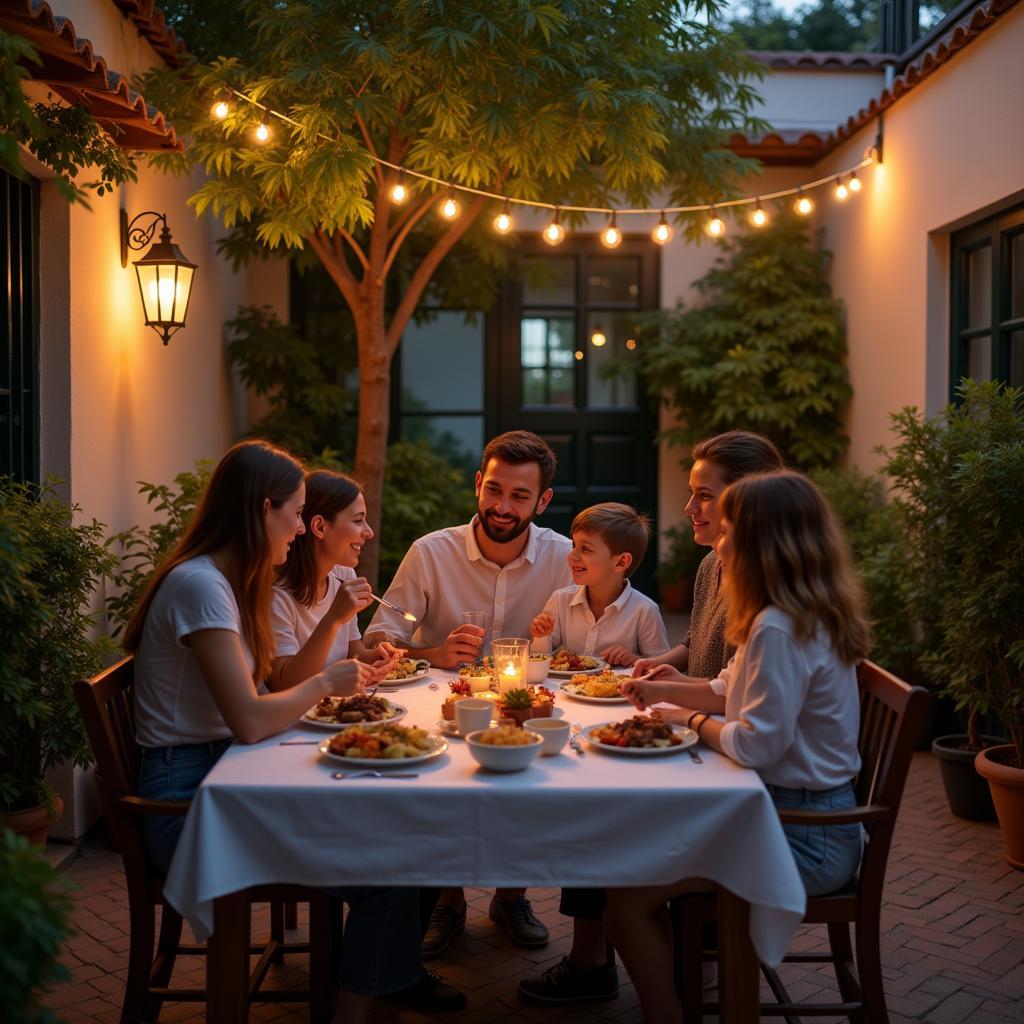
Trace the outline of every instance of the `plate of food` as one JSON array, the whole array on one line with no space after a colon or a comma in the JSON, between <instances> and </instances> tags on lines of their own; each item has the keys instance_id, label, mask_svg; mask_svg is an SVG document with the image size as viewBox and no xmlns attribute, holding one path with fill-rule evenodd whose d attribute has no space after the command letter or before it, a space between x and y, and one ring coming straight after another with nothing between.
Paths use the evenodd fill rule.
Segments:
<instances>
[{"instance_id":1,"label":"plate of food","mask_svg":"<svg viewBox=\"0 0 1024 1024\"><path fill-rule=\"evenodd\" d=\"M382 681L394 685L402 685L420 680L428 675L431 668L430 662L422 659L401 658L392 670Z\"/></svg>"},{"instance_id":2,"label":"plate of food","mask_svg":"<svg viewBox=\"0 0 1024 1024\"><path fill-rule=\"evenodd\" d=\"M448 744L443 738L429 735L424 729L391 724L381 725L352 726L319 743L319 751L325 758L352 766L379 768L391 766L403 766L422 762L438 757L448 749Z\"/></svg>"},{"instance_id":3,"label":"plate of food","mask_svg":"<svg viewBox=\"0 0 1024 1024\"><path fill-rule=\"evenodd\" d=\"M339 728L359 724L390 724L401 720L407 712L407 708L393 703L382 697L358 694L348 697L326 697L300 717L303 722L321 728L331 729L336 732Z\"/></svg>"},{"instance_id":4,"label":"plate of food","mask_svg":"<svg viewBox=\"0 0 1024 1024\"><path fill-rule=\"evenodd\" d=\"M680 725L671 724L655 717L637 715L619 722L610 722L586 727L583 731L583 737L594 747L606 752L631 756L653 756L674 753L685 750L698 742L697 734L692 730Z\"/></svg>"},{"instance_id":5,"label":"plate of food","mask_svg":"<svg viewBox=\"0 0 1024 1024\"><path fill-rule=\"evenodd\" d=\"M550 662L548 672L552 677L569 678L578 674L594 673L601 672L609 667L607 662L600 658L567 651L563 649L555 653Z\"/></svg>"},{"instance_id":6,"label":"plate of food","mask_svg":"<svg viewBox=\"0 0 1024 1024\"><path fill-rule=\"evenodd\" d=\"M630 702L621 692L621 684L628 676L603 669L599 674L587 674L583 673L575 675L568 681L561 684L561 691L571 698L585 703L604 704L625 704Z\"/></svg>"}]
</instances>

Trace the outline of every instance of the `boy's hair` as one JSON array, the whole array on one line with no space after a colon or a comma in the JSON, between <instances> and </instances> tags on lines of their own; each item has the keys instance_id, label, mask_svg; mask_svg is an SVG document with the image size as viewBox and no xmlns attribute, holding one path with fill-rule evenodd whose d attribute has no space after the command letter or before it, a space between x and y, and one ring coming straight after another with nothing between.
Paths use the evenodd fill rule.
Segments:
<instances>
[{"instance_id":1,"label":"boy's hair","mask_svg":"<svg viewBox=\"0 0 1024 1024\"><path fill-rule=\"evenodd\" d=\"M650 519L626 504L615 502L605 502L588 507L577 514L571 525L570 534L574 535L579 530L595 534L607 544L613 555L628 553L632 556L632 561L625 573L626 578L632 575L644 557L652 532Z\"/></svg>"},{"instance_id":2,"label":"boy's hair","mask_svg":"<svg viewBox=\"0 0 1024 1024\"><path fill-rule=\"evenodd\" d=\"M497 459L512 465L518 465L534 462L538 464L541 480L540 492L542 493L550 487L557 467L557 459L550 446L540 436L525 430L514 430L502 434L490 440L483 451L480 469L481 474L485 474L491 459Z\"/></svg>"}]
</instances>

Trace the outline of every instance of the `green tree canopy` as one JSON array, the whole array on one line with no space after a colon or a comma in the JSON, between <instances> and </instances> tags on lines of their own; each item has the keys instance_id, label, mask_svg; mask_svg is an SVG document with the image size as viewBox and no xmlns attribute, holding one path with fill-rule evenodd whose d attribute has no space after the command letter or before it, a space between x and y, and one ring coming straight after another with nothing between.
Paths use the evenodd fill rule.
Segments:
<instances>
[{"instance_id":1,"label":"green tree canopy","mask_svg":"<svg viewBox=\"0 0 1024 1024\"><path fill-rule=\"evenodd\" d=\"M819 0L801 5L790 15L769 0L748 0L730 20L729 25L746 47L756 50L872 51L878 50L879 25L878 18L879 0Z\"/></svg>"},{"instance_id":2,"label":"green tree canopy","mask_svg":"<svg viewBox=\"0 0 1024 1024\"><path fill-rule=\"evenodd\" d=\"M716 24L718 0L621 0L613 5L595 0L396 0L367 4L363 0L249 1L224 13L236 20L234 52L173 72L158 72L145 83L146 92L190 139L186 160L211 175L191 200L198 214L209 210L234 231L231 242L240 256L252 239L269 248L311 249L328 271L352 312L359 353L359 409L355 472L364 482L373 525L377 527L387 432L390 364L403 330L443 262L459 241L493 245L493 233L474 224L497 207L481 197L461 196L461 215L448 222L435 215L442 192L410 179L411 199L400 207L389 196L397 174L376 162L375 157L448 181L505 195L581 205L643 204L661 192L676 206L727 194L732 178L753 168L725 148L725 133L735 127L755 130L751 76L758 72ZM288 116L287 122L268 116L251 103L234 101L227 119L216 123L208 112L229 86ZM263 146L253 142L253 130L264 116L272 134ZM376 569L376 547L366 546L362 569L373 579ZM197 53L213 53L201 40L187 40ZM194 18L195 28L213 20L210 12ZM181 5L181 18L198 7Z\"/></svg>"}]
</instances>

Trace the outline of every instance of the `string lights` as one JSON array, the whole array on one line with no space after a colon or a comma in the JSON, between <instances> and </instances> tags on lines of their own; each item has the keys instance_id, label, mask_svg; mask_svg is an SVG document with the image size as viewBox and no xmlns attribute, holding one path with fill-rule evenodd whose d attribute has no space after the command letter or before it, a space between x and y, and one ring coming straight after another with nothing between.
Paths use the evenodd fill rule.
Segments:
<instances>
[{"instance_id":1,"label":"string lights","mask_svg":"<svg viewBox=\"0 0 1024 1024\"><path fill-rule=\"evenodd\" d=\"M510 205L551 211L552 218L540 235L548 245L557 246L565 240L566 231L562 221L562 212L607 215L608 221L598 238L607 249L615 249L623 242L623 233L617 222L617 216L659 216L650 238L660 247L671 241L675 233L667 218L668 214L707 214L704 230L711 238L721 238L726 232L726 224L719 210L734 207L754 207L747 216L748 223L755 228L765 227L771 219L761 203L794 197L793 208L801 216L810 216L816 205L807 192L831 184L834 198L841 203L864 188L857 171L874 163L880 163L881 146L876 142L869 155L854 165L820 179L771 193L710 203L661 208L611 209L606 207L566 206L544 201L505 196L469 186L458 184L388 161L371 152L369 156L378 165L397 173L397 178L389 191L390 200L397 205L404 203L412 193L405 180L410 177L444 190L444 197L437 208L440 216L451 222L462 214L458 195L463 194L494 200L503 204L501 210L492 220L493 229L500 234L508 234L515 228ZM255 100L238 90L228 87L224 91L260 110L262 118L254 131L254 137L259 144L268 143L272 134L267 121L271 116L298 129L304 127L294 119ZM231 113L230 103L221 97L211 105L210 114L215 121L225 121ZM318 131L316 136L331 143L338 141Z\"/></svg>"}]
</instances>

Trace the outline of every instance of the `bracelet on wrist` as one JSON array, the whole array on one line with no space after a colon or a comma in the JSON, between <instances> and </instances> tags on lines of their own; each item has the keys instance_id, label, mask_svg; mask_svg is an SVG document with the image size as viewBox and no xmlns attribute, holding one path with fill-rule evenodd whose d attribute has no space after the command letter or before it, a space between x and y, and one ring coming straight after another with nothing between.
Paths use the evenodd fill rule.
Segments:
<instances>
[{"instance_id":1,"label":"bracelet on wrist","mask_svg":"<svg viewBox=\"0 0 1024 1024\"><path fill-rule=\"evenodd\" d=\"M703 727L711 716L708 714L704 714L702 719L696 726L695 731L698 738L702 737L701 736L701 731Z\"/></svg>"},{"instance_id":2,"label":"bracelet on wrist","mask_svg":"<svg viewBox=\"0 0 1024 1024\"><path fill-rule=\"evenodd\" d=\"M702 713L698 711L693 711L688 718L686 724L686 729L693 729L693 722L696 717Z\"/></svg>"}]
</instances>

